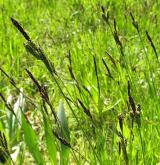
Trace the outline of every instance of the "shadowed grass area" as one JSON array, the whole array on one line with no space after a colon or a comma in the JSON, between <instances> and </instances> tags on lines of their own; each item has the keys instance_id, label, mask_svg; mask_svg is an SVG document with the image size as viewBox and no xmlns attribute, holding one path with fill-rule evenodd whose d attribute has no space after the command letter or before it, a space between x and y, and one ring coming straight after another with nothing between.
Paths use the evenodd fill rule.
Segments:
<instances>
[{"instance_id":1,"label":"shadowed grass area","mask_svg":"<svg viewBox=\"0 0 160 165\"><path fill-rule=\"evenodd\" d=\"M55 164L158 164L160 160L159 150L160 146L159 140L160 136L159 118L160 118L159 90L160 74L159 69L160 65L159 60L159 10L160 4L157 0L143 1L123 0L117 1L93 1L82 0L72 1L67 1L63 0L59 1L44 0L34 1L13 1L7 0L0 2L0 28L0 96L1 100L0 109L0 128L1 132L0 141L0 155L2 155L0 161L9 164L47 164L45 163Z\"/></svg>"}]
</instances>

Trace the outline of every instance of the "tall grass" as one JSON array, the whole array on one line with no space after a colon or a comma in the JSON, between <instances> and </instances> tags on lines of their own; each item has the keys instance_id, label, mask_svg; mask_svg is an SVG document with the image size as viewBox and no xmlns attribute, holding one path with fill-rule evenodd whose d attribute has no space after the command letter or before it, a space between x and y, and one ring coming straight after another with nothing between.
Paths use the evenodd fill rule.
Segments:
<instances>
[{"instance_id":1,"label":"tall grass","mask_svg":"<svg viewBox=\"0 0 160 165\"><path fill-rule=\"evenodd\" d=\"M8 164L128 164L158 164L160 160L159 150L160 146L159 139L160 135L159 128L159 50L158 46L159 40L158 1L99 1L57 1L53 2L44 0L39 2L34 1L30 3L27 1L20 2L18 7L14 1L11 5L8 0L0 2L1 7L1 46L1 62L0 66L1 78L1 87L0 96L1 100L0 111L1 116L0 125L0 162Z\"/></svg>"}]
</instances>

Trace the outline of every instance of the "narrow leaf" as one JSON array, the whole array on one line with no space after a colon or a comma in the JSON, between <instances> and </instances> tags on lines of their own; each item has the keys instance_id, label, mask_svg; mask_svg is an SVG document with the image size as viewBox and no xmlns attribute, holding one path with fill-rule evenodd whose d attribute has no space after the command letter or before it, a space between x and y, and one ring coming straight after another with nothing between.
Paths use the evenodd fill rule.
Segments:
<instances>
[{"instance_id":1,"label":"narrow leaf","mask_svg":"<svg viewBox=\"0 0 160 165\"><path fill-rule=\"evenodd\" d=\"M49 119L47 117L43 112L44 129L45 131L45 138L48 152L49 156L50 159L52 164L56 165L57 164L56 155L57 152L55 142L55 137L53 135L52 130Z\"/></svg>"},{"instance_id":2,"label":"narrow leaf","mask_svg":"<svg viewBox=\"0 0 160 165\"><path fill-rule=\"evenodd\" d=\"M31 126L29 122L27 122L27 121L23 113L22 112L21 118L22 116L22 128L24 132L24 136L25 142L28 147L30 153L31 153L37 164L41 165L45 163L44 162L42 158L42 156L39 150L38 138L37 137L35 133L35 132Z\"/></svg>"},{"instance_id":3,"label":"narrow leaf","mask_svg":"<svg viewBox=\"0 0 160 165\"><path fill-rule=\"evenodd\" d=\"M62 127L61 132L61 134L62 138L67 139L65 140L69 141L70 137L68 126L68 124L64 108L62 101L60 100L59 106L58 117ZM65 164L69 164L69 147L65 145L62 143L61 142L61 146L60 159L60 163L61 165Z\"/></svg>"}]
</instances>

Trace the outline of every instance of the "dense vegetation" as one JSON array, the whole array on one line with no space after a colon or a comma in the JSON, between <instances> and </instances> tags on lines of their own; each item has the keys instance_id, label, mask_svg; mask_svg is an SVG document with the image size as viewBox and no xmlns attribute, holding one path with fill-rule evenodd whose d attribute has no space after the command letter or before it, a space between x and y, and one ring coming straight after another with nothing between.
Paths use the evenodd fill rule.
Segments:
<instances>
[{"instance_id":1,"label":"dense vegetation","mask_svg":"<svg viewBox=\"0 0 160 165\"><path fill-rule=\"evenodd\" d=\"M21 1L19 0L14 1L6 0L0 2L0 81L0 162L8 164L89 164L160 164L160 111L160 103L159 99L160 91L160 65L159 61L160 25L159 17L160 5L158 0L118 0L93 0L89 1L85 0L63 0L59 1L45 0L30 1L26 0Z\"/></svg>"}]
</instances>

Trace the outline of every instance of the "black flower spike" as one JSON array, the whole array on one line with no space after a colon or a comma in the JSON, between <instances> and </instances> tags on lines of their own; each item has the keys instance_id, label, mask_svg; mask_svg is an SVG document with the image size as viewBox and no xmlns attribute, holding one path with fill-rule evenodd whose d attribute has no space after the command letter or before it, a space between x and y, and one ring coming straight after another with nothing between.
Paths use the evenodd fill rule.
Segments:
<instances>
[{"instance_id":1,"label":"black flower spike","mask_svg":"<svg viewBox=\"0 0 160 165\"><path fill-rule=\"evenodd\" d=\"M119 125L122 133L123 135L123 126L124 114L122 114L118 116L119 121Z\"/></svg>"},{"instance_id":2,"label":"black flower spike","mask_svg":"<svg viewBox=\"0 0 160 165\"><path fill-rule=\"evenodd\" d=\"M109 12L107 10L107 14L106 14L104 6L101 6L102 12L102 17L106 23L110 23L108 22L109 20Z\"/></svg>"},{"instance_id":3,"label":"black flower spike","mask_svg":"<svg viewBox=\"0 0 160 165\"><path fill-rule=\"evenodd\" d=\"M5 164L6 163L10 156L8 155L10 155L8 149L8 147L5 135L3 135L5 134L0 131L0 163Z\"/></svg>"},{"instance_id":4,"label":"black flower spike","mask_svg":"<svg viewBox=\"0 0 160 165\"><path fill-rule=\"evenodd\" d=\"M128 95L129 103L131 107L134 114L136 113L136 108L134 100L132 96L131 97L131 93L130 82L128 80Z\"/></svg>"},{"instance_id":5,"label":"black flower spike","mask_svg":"<svg viewBox=\"0 0 160 165\"><path fill-rule=\"evenodd\" d=\"M17 21L12 17L10 18L13 24L21 33L27 41L31 41L30 37L29 36L18 22L19 21Z\"/></svg>"},{"instance_id":6,"label":"black flower spike","mask_svg":"<svg viewBox=\"0 0 160 165\"><path fill-rule=\"evenodd\" d=\"M146 29L146 35L151 46L154 52L157 59L158 61L158 55L154 44L151 37Z\"/></svg>"},{"instance_id":7,"label":"black flower spike","mask_svg":"<svg viewBox=\"0 0 160 165\"><path fill-rule=\"evenodd\" d=\"M89 110L89 108L88 110L79 98L78 101L83 109L86 115L90 117L92 120L92 116Z\"/></svg>"},{"instance_id":8,"label":"black flower spike","mask_svg":"<svg viewBox=\"0 0 160 165\"><path fill-rule=\"evenodd\" d=\"M131 11L130 14L132 21L133 26L134 26L138 33L139 33L139 28L138 24L133 15Z\"/></svg>"}]
</instances>

